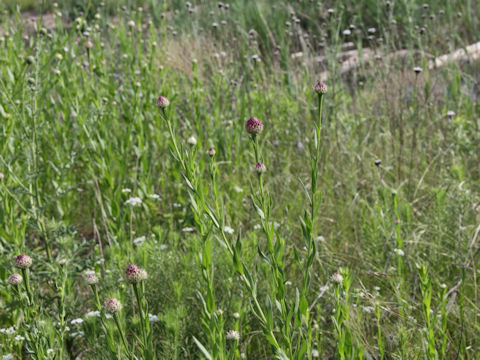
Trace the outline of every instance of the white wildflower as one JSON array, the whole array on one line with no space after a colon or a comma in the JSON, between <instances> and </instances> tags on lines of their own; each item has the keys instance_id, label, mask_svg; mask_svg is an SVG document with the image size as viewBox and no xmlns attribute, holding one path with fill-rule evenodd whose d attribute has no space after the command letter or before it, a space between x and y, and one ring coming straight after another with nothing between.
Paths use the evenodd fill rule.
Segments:
<instances>
[{"instance_id":1,"label":"white wildflower","mask_svg":"<svg viewBox=\"0 0 480 360\"><path fill-rule=\"evenodd\" d=\"M125 188L120 191L123 193L131 193L132 190L128 188Z\"/></svg>"},{"instance_id":2,"label":"white wildflower","mask_svg":"<svg viewBox=\"0 0 480 360\"><path fill-rule=\"evenodd\" d=\"M133 206L138 206L142 204L142 200L138 197L130 197L125 203L125 204Z\"/></svg>"},{"instance_id":3,"label":"white wildflower","mask_svg":"<svg viewBox=\"0 0 480 360\"><path fill-rule=\"evenodd\" d=\"M393 252L400 256L405 256L405 254L403 250L401 249L396 248L396 249L393 250Z\"/></svg>"},{"instance_id":4,"label":"white wildflower","mask_svg":"<svg viewBox=\"0 0 480 360\"><path fill-rule=\"evenodd\" d=\"M234 233L234 229L228 226L225 226L223 230L225 230L223 231L229 234L233 234Z\"/></svg>"},{"instance_id":5,"label":"white wildflower","mask_svg":"<svg viewBox=\"0 0 480 360\"><path fill-rule=\"evenodd\" d=\"M146 239L145 235L140 237L136 238L133 241L134 245L139 246L143 245Z\"/></svg>"},{"instance_id":6,"label":"white wildflower","mask_svg":"<svg viewBox=\"0 0 480 360\"><path fill-rule=\"evenodd\" d=\"M86 319L87 318L94 317L100 317L100 311L91 311L85 314Z\"/></svg>"},{"instance_id":7,"label":"white wildflower","mask_svg":"<svg viewBox=\"0 0 480 360\"><path fill-rule=\"evenodd\" d=\"M149 314L148 313L149 319L149 321L152 322L158 322L159 320L158 316L157 315Z\"/></svg>"},{"instance_id":8,"label":"white wildflower","mask_svg":"<svg viewBox=\"0 0 480 360\"><path fill-rule=\"evenodd\" d=\"M78 319L74 319L70 322L71 324L72 325L79 324L83 323L83 319L81 318L76 318Z\"/></svg>"}]
</instances>

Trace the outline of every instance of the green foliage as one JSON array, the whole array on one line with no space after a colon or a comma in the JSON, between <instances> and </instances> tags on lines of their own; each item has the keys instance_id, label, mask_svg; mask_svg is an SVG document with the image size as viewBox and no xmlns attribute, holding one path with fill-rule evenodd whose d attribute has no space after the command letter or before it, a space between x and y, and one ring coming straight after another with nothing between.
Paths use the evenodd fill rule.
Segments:
<instances>
[{"instance_id":1,"label":"green foliage","mask_svg":"<svg viewBox=\"0 0 480 360\"><path fill-rule=\"evenodd\" d=\"M4 1L0 7L0 56L0 355L4 358L59 359L315 359L477 359L480 353L478 312L479 182L479 61L451 63L438 69L428 68L431 55L438 56L478 40L480 14L477 2L440 0L423 7L424 1L354 1L228 1L220 7L217 1L147 1L46 1ZM347 42L361 53L373 49L380 57L344 74L339 71ZM132 263L146 269L149 279L132 285L125 281L125 268ZM245 132L245 121L255 115L265 126L263 133L252 137ZM13 267L16 254L30 254L33 266L20 270ZM322 97L312 90L313 84L327 73L328 92ZM105 300L114 297L124 306L113 316L105 310ZM9 285L7 278L16 271L24 278L19 286ZM171 101L164 110L155 105L160 94ZM99 277L98 284L86 284L87 270ZM260 161L266 164L266 173L258 174L251 169ZM387 54L402 49L408 54L402 59ZM417 75L411 70L417 65L424 69Z\"/></svg>"}]
</instances>

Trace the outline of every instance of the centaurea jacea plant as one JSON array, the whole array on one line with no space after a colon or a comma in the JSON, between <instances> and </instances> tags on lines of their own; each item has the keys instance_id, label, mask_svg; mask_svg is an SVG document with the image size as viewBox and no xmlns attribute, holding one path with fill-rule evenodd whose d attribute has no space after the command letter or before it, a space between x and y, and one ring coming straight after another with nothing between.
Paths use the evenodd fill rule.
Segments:
<instances>
[{"instance_id":1,"label":"centaurea jacea plant","mask_svg":"<svg viewBox=\"0 0 480 360\"><path fill-rule=\"evenodd\" d=\"M221 229L223 235L223 227L219 219L223 218L218 212L219 207L215 205L215 209L208 204L202 186L198 186L200 180L194 163L197 146L192 141L188 141L190 146L184 148L177 140L172 121L168 115L167 108L170 103L167 97L161 96L157 99L156 105L160 108L160 113L168 129L170 137L170 151L175 160L180 164L183 178L187 184L196 226L203 241L201 254L199 257L199 261L202 271L202 276L206 284L206 293L197 292L203 305L202 310L203 322L207 340L206 349L195 337L194 339L200 349L206 356L218 359L225 359L225 343L223 323L216 312L216 306L214 290L214 280L213 247L214 243L211 231L212 223L217 229ZM214 151L209 151L210 161L210 169L213 185L215 181Z\"/></svg>"},{"instance_id":2,"label":"centaurea jacea plant","mask_svg":"<svg viewBox=\"0 0 480 360\"><path fill-rule=\"evenodd\" d=\"M287 304L286 293L283 258L284 252L284 241L275 230L274 224L270 216L273 205L273 200L269 193L264 189L264 182L263 177L267 170L266 165L262 162L260 144L259 146L258 135L262 133L264 126L262 122L256 117L252 117L246 122L245 129L250 136L254 151L255 161L254 171L257 175L258 189L258 193L253 190L251 196L253 205L260 218L262 227L266 240L266 250L262 251L261 246L258 247L260 255L269 265L273 279L273 289L272 297L267 296L265 308L266 321L262 323L263 329L277 356L283 359L294 358L293 331L291 326L292 318L291 306ZM273 304L276 304L276 308L280 312L281 340L280 344L273 334L274 322L273 309Z\"/></svg>"},{"instance_id":3,"label":"centaurea jacea plant","mask_svg":"<svg viewBox=\"0 0 480 360\"><path fill-rule=\"evenodd\" d=\"M29 269L32 264L32 260L28 255L24 254L20 254L15 258L14 265L17 268L21 270L23 277L24 281L24 285L27 295L28 299L28 303L30 306L33 305L33 297L32 292L30 287L29 274Z\"/></svg>"},{"instance_id":4,"label":"centaurea jacea plant","mask_svg":"<svg viewBox=\"0 0 480 360\"><path fill-rule=\"evenodd\" d=\"M203 305L203 322L206 332L205 336L208 342L205 347L195 336L194 340L206 358L223 359L227 358L225 339L225 334L221 317L215 307L214 284L214 265L212 260L213 246L212 227L219 235L219 239L225 246L232 259L235 270L246 287L252 300L252 311L261 323L263 332L270 343L277 351L282 359L287 359L285 353L281 350L274 333L272 318L273 314L271 300L265 308L261 306L257 296L257 290L256 283L242 259L241 253L242 247L239 235L235 244L225 231L224 220L225 216L223 207L220 207L215 178L216 170L214 151L209 151L210 161L210 170L215 206L211 205L203 192L199 177L195 169L193 155L196 147L190 147L190 152L183 149L176 139L172 124L164 107L159 106L163 118L167 125L171 139L170 148L172 156L180 163L182 174L186 182L197 228L203 240L203 245L199 261L202 269L202 275L207 286L206 294L198 293ZM251 126L246 130L254 137L263 130L263 125L257 118L250 122Z\"/></svg>"},{"instance_id":5,"label":"centaurea jacea plant","mask_svg":"<svg viewBox=\"0 0 480 360\"><path fill-rule=\"evenodd\" d=\"M147 272L143 269L134 264L130 264L125 271L125 280L132 285L136 300L140 318L142 337L141 348L144 358L149 359L154 359L154 350L152 342L152 337L148 315L148 305L144 296L143 282L148 278Z\"/></svg>"},{"instance_id":6,"label":"centaurea jacea plant","mask_svg":"<svg viewBox=\"0 0 480 360\"><path fill-rule=\"evenodd\" d=\"M321 154L322 114L324 97L328 90L327 84L319 80L313 87L314 92L317 98L317 116L313 119L314 131L314 140L309 152L311 188L309 192L301 180L300 180L308 201L309 211L305 209L301 223L304 245L306 252L305 256L301 257L304 262L300 264L303 268L303 276L302 287L300 291L299 310L297 314L297 322L305 322L306 326L306 333L304 337L307 345L307 356L310 360L312 356L311 338L312 340L310 309L308 305L308 299L311 277L310 273L317 250L314 239L315 233L315 219L321 200L321 195L318 191L318 181L319 165Z\"/></svg>"}]
</instances>

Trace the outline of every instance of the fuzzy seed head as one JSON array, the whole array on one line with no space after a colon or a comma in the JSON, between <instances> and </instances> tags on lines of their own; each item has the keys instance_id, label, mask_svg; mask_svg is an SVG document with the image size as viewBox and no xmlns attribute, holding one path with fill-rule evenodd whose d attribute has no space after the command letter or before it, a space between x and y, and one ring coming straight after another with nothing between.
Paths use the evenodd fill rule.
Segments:
<instances>
[{"instance_id":1,"label":"fuzzy seed head","mask_svg":"<svg viewBox=\"0 0 480 360\"><path fill-rule=\"evenodd\" d=\"M170 102L169 102L168 98L164 97L165 96L161 96L157 99L156 104L157 106L161 108L165 108L169 106Z\"/></svg>"},{"instance_id":2,"label":"fuzzy seed head","mask_svg":"<svg viewBox=\"0 0 480 360\"><path fill-rule=\"evenodd\" d=\"M215 148L210 148L207 150L207 154L211 157L213 157L216 153L216 152Z\"/></svg>"},{"instance_id":3,"label":"fuzzy seed head","mask_svg":"<svg viewBox=\"0 0 480 360\"><path fill-rule=\"evenodd\" d=\"M327 85L323 82L322 81L318 81L314 86L314 91L318 94L323 95L327 93L328 89Z\"/></svg>"},{"instance_id":4,"label":"fuzzy seed head","mask_svg":"<svg viewBox=\"0 0 480 360\"><path fill-rule=\"evenodd\" d=\"M146 280L147 276L147 274L145 270L140 268L136 265L132 264L130 264L127 268L125 272L125 278L127 282L131 284L135 284L140 282Z\"/></svg>"},{"instance_id":5,"label":"fuzzy seed head","mask_svg":"<svg viewBox=\"0 0 480 360\"><path fill-rule=\"evenodd\" d=\"M105 303L105 308L107 312L111 314L115 314L122 309L122 305L121 304L117 299L113 298L109 298Z\"/></svg>"},{"instance_id":6,"label":"fuzzy seed head","mask_svg":"<svg viewBox=\"0 0 480 360\"><path fill-rule=\"evenodd\" d=\"M14 273L8 279L8 283L13 286L17 286L21 284L23 280L22 276L20 274Z\"/></svg>"},{"instance_id":7,"label":"fuzzy seed head","mask_svg":"<svg viewBox=\"0 0 480 360\"><path fill-rule=\"evenodd\" d=\"M253 136L254 136L261 133L262 132L264 127L262 122L257 118L255 117L251 117L246 123L245 128L247 132Z\"/></svg>"},{"instance_id":8,"label":"fuzzy seed head","mask_svg":"<svg viewBox=\"0 0 480 360\"><path fill-rule=\"evenodd\" d=\"M17 268L21 269L25 269L29 268L32 264L32 260L28 255L24 254L21 254L17 256L14 262L14 266Z\"/></svg>"}]
</instances>

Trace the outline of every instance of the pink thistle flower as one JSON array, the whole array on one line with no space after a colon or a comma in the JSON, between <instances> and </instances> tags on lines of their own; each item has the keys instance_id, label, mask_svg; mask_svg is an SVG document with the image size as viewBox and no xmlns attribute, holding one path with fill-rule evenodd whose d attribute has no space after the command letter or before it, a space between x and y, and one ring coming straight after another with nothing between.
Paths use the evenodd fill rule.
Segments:
<instances>
[{"instance_id":1,"label":"pink thistle flower","mask_svg":"<svg viewBox=\"0 0 480 360\"><path fill-rule=\"evenodd\" d=\"M343 277L340 273L336 273L331 276L331 281L335 283L340 284L343 282Z\"/></svg>"},{"instance_id":2,"label":"pink thistle flower","mask_svg":"<svg viewBox=\"0 0 480 360\"><path fill-rule=\"evenodd\" d=\"M23 280L22 276L20 274L14 273L8 279L8 283L13 286L17 286L21 284Z\"/></svg>"},{"instance_id":3,"label":"pink thistle flower","mask_svg":"<svg viewBox=\"0 0 480 360\"><path fill-rule=\"evenodd\" d=\"M170 103L169 99L163 96L161 96L157 99L156 104L157 106L164 109L164 108L168 107Z\"/></svg>"},{"instance_id":4,"label":"pink thistle flower","mask_svg":"<svg viewBox=\"0 0 480 360\"><path fill-rule=\"evenodd\" d=\"M212 157L216 154L216 150L214 148L210 148L207 150L207 154L211 157Z\"/></svg>"},{"instance_id":5,"label":"pink thistle flower","mask_svg":"<svg viewBox=\"0 0 480 360\"><path fill-rule=\"evenodd\" d=\"M262 123L259 119L255 117L251 117L246 123L245 128L248 133L253 136L257 136L256 135L261 133L262 132L264 127Z\"/></svg>"},{"instance_id":6,"label":"pink thistle flower","mask_svg":"<svg viewBox=\"0 0 480 360\"><path fill-rule=\"evenodd\" d=\"M87 274L85 279L88 285L94 285L98 283L99 281L98 277L97 276L94 272L91 272Z\"/></svg>"},{"instance_id":7,"label":"pink thistle flower","mask_svg":"<svg viewBox=\"0 0 480 360\"><path fill-rule=\"evenodd\" d=\"M259 162L255 165L254 169L256 173L260 175L264 173L267 169L264 163L260 162Z\"/></svg>"},{"instance_id":8,"label":"pink thistle flower","mask_svg":"<svg viewBox=\"0 0 480 360\"><path fill-rule=\"evenodd\" d=\"M145 270L140 268L136 265L132 264L130 264L127 268L125 272L125 277L127 282L131 284L135 284L140 282L146 280L147 276L147 274Z\"/></svg>"},{"instance_id":9,"label":"pink thistle flower","mask_svg":"<svg viewBox=\"0 0 480 360\"><path fill-rule=\"evenodd\" d=\"M21 269L25 269L29 268L32 264L32 260L28 255L24 254L21 254L17 256L14 262L14 266L17 268Z\"/></svg>"},{"instance_id":10,"label":"pink thistle flower","mask_svg":"<svg viewBox=\"0 0 480 360\"><path fill-rule=\"evenodd\" d=\"M328 89L327 85L323 82L322 81L318 81L314 86L313 88L316 93L320 95L322 95L326 94Z\"/></svg>"},{"instance_id":11,"label":"pink thistle flower","mask_svg":"<svg viewBox=\"0 0 480 360\"><path fill-rule=\"evenodd\" d=\"M121 304L117 299L113 298L109 298L105 303L105 308L108 313L115 314L122 309L122 305Z\"/></svg>"}]
</instances>

